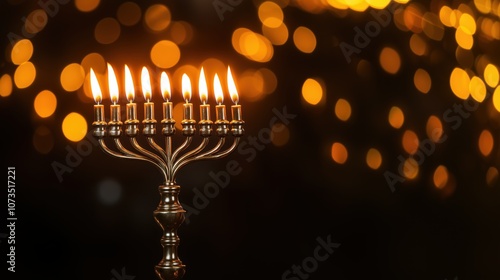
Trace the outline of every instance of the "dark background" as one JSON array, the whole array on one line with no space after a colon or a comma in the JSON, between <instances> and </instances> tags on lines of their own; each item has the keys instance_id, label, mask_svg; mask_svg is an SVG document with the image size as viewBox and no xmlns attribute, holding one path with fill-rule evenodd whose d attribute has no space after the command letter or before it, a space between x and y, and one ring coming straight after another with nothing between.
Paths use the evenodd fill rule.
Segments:
<instances>
[{"instance_id":1,"label":"dark background","mask_svg":"<svg viewBox=\"0 0 500 280\"><path fill-rule=\"evenodd\" d=\"M237 151L222 160L193 163L181 171L176 181L182 186L180 201L192 207L195 191L213 180L208 173L223 171L230 160L238 162L242 171L202 209L188 214L189 221L179 229L181 244L179 254L187 269L186 279L281 279L284 272L313 254L320 238L341 244L307 279L500 279L500 196L498 183L488 186L484 177L489 166L498 166L498 148L496 144L490 157L481 156L476 145L480 130L488 128L497 140L499 116L492 114L490 97L455 131L445 124L444 129L449 138L421 165L418 178L397 184L395 193L391 191L384 177L384 171L397 171L398 155L403 154L400 132L387 124L387 111L395 103L406 111L406 126L425 136L425 122L430 114L441 115L456 103L461 104L449 88L449 74L456 64L453 34L447 32L442 41L430 43L441 59L434 61L412 55L407 43L412 33L399 30L392 23L379 34L359 56L371 63L370 76L363 78L356 74L356 63L347 64L336 42L353 40L353 28L371 20L369 13L339 13L324 11L314 14L292 5L284 9L286 22L290 30L303 24L314 30L318 40L317 51L309 55L298 52L291 41L274 49L274 58L268 63L253 62L236 53L231 45L232 30L242 26L255 30L261 28L253 1L245 0L220 21L210 1L140 1L143 10L155 2L169 6L173 19L189 21L195 29L193 42L183 47L180 65L215 57L234 65L236 76L248 68L268 67L277 75L278 86L274 93L256 102L242 102L246 134L242 140L247 143L269 124L275 109L297 115L289 124L290 140L283 148L268 144L252 158ZM32 41L36 48L32 61L36 62L38 72L36 82L26 90L15 89L9 97L0 98L0 113L2 140L1 167L16 166L16 273L7 273L7 279L112 279L124 269L131 279L155 279L153 267L161 259L160 232L151 215L159 201L157 186L162 183L160 174L147 163L112 158L93 145L89 154L59 182L52 166L53 162L65 163L69 149L77 149L79 144L66 140L59 126L67 113L76 110L92 122L92 102L83 103L74 94L64 92L59 82L60 71L69 63L79 61L87 53L98 51L112 62L152 64L148 59L150 45L164 35L145 32L142 25L122 31L122 37L114 44L102 46L93 38L93 28L100 18L114 15L121 1L103 1L95 11L87 13L78 12L72 2L62 6L60 11ZM15 67L8 59L9 49L6 34L21 31L23 17L36 6L35 1L16 0L0 3L2 46L1 73L14 73ZM325 104L316 107L306 105L301 96L302 82L310 77L322 77L327 89ZM58 109L51 118L39 119L33 109L33 97L43 88L51 88L58 98ZM401 50L402 68L395 76L384 73L378 63L378 52L388 44ZM41 155L33 147L33 130L42 123L53 131L55 146L49 154ZM98 197L98 182L111 177L121 185L120 201L112 205L102 204ZM442 163L453 175L455 187L450 194L443 195L432 183L433 170ZM417 67L427 67L434 86L428 95L418 93L413 84L413 73ZM353 108L353 117L346 123L336 119L333 113L334 100L345 95ZM348 147L349 157L345 165L336 164L330 157L331 142L339 141ZM375 171L368 168L364 160L366 149L379 146L383 159L381 168ZM498 64L498 41L479 41L473 52L487 54ZM2 238L0 244L3 261L7 255L7 239ZM1 213L7 213L3 199ZM6 262L2 261L2 271L6 271ZM0 234L8 231L2 224ZM431 4L421 1L427 9Z\"/></svg>"}]
</instances>

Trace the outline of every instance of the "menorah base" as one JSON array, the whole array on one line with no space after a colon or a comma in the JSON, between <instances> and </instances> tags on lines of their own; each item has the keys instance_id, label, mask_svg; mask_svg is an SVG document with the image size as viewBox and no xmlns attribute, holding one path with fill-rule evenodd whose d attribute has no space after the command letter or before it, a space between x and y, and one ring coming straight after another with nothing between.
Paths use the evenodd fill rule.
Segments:
<instances>
[{"instance_id":1,"label":"menorah base","mask_svg":"<svg viewBox=\"0 0 500 280\"><path fill-rule=\"evenodd\" d=\"M184 276L185 272L185 267L184 265L178 266L164 266L156 265L155 268L156 275L157 275L159 279L164 280L178 280L182 278Z\"/></svg>"}]
</instances>

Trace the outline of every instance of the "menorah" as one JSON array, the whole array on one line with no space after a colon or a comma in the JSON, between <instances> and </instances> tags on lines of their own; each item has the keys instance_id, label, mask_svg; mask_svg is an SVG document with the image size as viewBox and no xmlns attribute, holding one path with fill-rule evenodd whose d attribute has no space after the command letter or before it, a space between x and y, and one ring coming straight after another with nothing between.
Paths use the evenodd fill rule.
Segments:
<instances>
[{"instance_id":1,"label":"menorah","mask_svg":"<svg viewBox=\"0 0 500 280\"><path fill-rule=\"evenodd\" d=\"M101 148L109 155L120 158L141 160L151 163L160 170L164 178L164 183L159 186L160 202L154 213L154 218L163 231L160 242L163 249L163 257L155 267L155 272L159 279L166 280L181 279L185 273L185 266L178 256L179 239L177 230L184 220L185 211L179 202L178 198L180 187L176 182L176 175L181 168L194 161L223 158L235 150L244 132L241 110L237 89L229 66L227 72L227 88L234 105L231 106L232 120L227 121L222 85L217 73L214 77L214 93L217 104L215 123L210 120L210 106L208 102L208 88L203 68L201 69L198 89L201 101L200 108L200 119L198 123L193 117L193 105L190 101L192 93L190 77L185 73L182 77L182 92L185 103L183 104L182 135L185 139L174 150L173 139L176 133L176 121L173 117L173 106L169 76L164 72L160 73L161 91L164 100L163 105L162 133L165 140L164 148L157 143L154 137L157 133L157 122L154 116L154 106L149 72L147 68L143 67L141 76L142 92L145 98L144 109L144 118L141 123L137 118L137 105L134 101L135 95L135 90L131 72L125 64L125 91L128 102L126 106L126 119L122 124L120 111L118 82L112 66L108 64L108 75L109 93L112 104L110 106L110 118L108 122L104 121L104 107L101 103L103 99L100 85L95 72L90 68L91 87L95 102L94 109L93 135L97 138ZM140 125L142 125L142 134L147 140L150 149L143 148L137 140ZM202 140L197 146L190 149L197 127ZM132 148L126 148L121 141L123 128ZM219 141L212 147L208 147L214 128ZM234 138L233 143L225 149L226 138L230 133ZM108 147L105 140L108 135L114 142L115 150Z\"/></svg>"}]
</instances>

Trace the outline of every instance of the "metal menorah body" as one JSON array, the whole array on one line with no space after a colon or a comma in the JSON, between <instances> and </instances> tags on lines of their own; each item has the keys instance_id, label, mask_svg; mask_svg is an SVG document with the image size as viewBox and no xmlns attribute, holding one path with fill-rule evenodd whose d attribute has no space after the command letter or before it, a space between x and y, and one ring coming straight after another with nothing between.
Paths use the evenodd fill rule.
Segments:
<instances>
[{"instance_id":1,"label":"metal menorah body","mask_svg":"<svg viewBox=\"0 0 500 280\"><path fill-rule=\"evenodd\" d=\"M102 110L94 110L95 120L93 124L93 135L97 138L101 148L108 154L120 158L141 160L149 162L156 166L164 176L164 184L159 186L160 202L154 213L154 218L163 231L160 243L163 248L163 256L161 260L155 267L155 271L159 279L164 280L181 279L185 273L185 266L178 256L179 238L177 234L177 230L184 220L185 211L179 202L178 197L180 186L176 184L176 175L181 168L191 162L208 159L217 159L226 156L235 150L244 132L243 126L244 122L239 118L230 122L226 120L224 116L214 122L204 119L197 122L192 119L185 119L181 121L182 129L182 136L186 139L174 150L172 138L176 136L175 121L172 117L161 120L162 132L165 139L164 149L154 139L157 128L157 123L152 112L142 122L142 135L146 138L150 148L146 149L138 143L139 129L140 122L137 120L135 111L126 113L130 116L123 124L120 120L120 110L113 111L111 121L103 122ZM198 128L201 139L201 143L196 147L189 149ZM129 140L131 145L135 151L131 151L123 146L121 140L123 133ZM116 150L109 148L104 140L107 136L113 140ZM226 138L230 133L234 137L233 142L229 147L225 149ZM209 149L208 145L213 135L215 129L215 135L218 139L217 143Z\"/></svg>"}]
</instances>

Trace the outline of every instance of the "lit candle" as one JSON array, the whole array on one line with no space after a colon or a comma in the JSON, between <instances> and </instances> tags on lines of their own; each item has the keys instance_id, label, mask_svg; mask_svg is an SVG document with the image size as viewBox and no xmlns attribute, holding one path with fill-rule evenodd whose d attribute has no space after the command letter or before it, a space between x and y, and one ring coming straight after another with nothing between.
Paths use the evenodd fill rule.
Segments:
<instances>
[{"instance_id":1,"label":"lit candle","mask_svg":"<svg viewBox=\"0 0 500 280\"><path fill-rule=\"evenodd\" d=\"M101 104L102 100L102 94L100 86L94 71L91 67L90 72L91 87L93 96L96 103L96 105L94 105L94 122L97 124L102 123L104 120L104 106Z\"/></svg>"},{"instance_id":2,"label":"lit candle","mask_svg":"<svg viewBox=\"0 0 500 280\"><path fill-rule=\"evenodd\" d=\"M168 76L165 72L161 72L161 90L163 98L165 102L163 104L163 119L172 119L172 109L173 105L170 101L171 97L171 89L170 82Z\"/></svg>"},{"instance_id":3,"label":"lit candle","mask_svg":"<svg viewBox=\"0 0 500 280\"><path fill-rule=\"evenodd\" d=\"M214 81L214 93L217 105L216 106L216 120L219 121L225 121L226 119L226 106L222 104L224 100L223 92L221 83L218 74L215 74Z\"/></svg>"},{"instance_id":4,"label":"lit candle","mask_svg":"<svg viewBox=\"0 0 500 280\"><path fill-rule=\"evenodd\" d=\"M108 62L107 66L108 70L108 81L110 97L113 104L110 106L111 114L111 122L115 124L118 124L121 120L120 109L120 105L117 104L119 95L119 92L117 79L114 71L111 65Z\"/></svg>"},{"instance_id":5,"label":"lit candle","mask_svg":"<svg viewBox=\"0 0 500 280\"><path fill-rule=\"evenodd\" d=\"M136 120L137 118L137 106L135 102L134 104L135 94L135 90L131 73L127 65L125 65L125 87L126 97L129 103L126 106L126 116L127 120Z\"/></svg>"},{"instance_id":6,"label":"lit candle","mask_svg":"<svg viewBox=\"0 0 500 280\"><path fill-rule=\"evenodd\" d=\"M241 105L238 105L239 100L239 96L236 87L234 80L231 73L230 67L228 67L227 78L228 88L230 96L234 104L231 108L232 114L232 120L235 121L242 121Z\"/></svg>"},{"instance_id":7,"label":"lit candle","mask_svg":"<svg viewBox=\"0 0 500 280\"><path fill-rule=\"evenodd\" d=\"M144 105L145 120L150 120L154 119L154 103L150 102L152 95L150 79L149 73L147 68L143 66L142 70L141 81L143 94L146 101Z\"/></svg>"},{"instance_id":8,"label":"lit candle","mask_svg":"<svg viewBox=\"0 0 500 280\"><path fill-rule=\"evenodd\" d=\"M203 67L202 67L199 80L199 91L200 99L202 103L200 106L200 117L202 121L205 121L210 120L210 105L205 103L207 103L208 95L208 88L204 72Z\"/></svg>"},{"instance_id":9,"label":"lit candle","mask_svg":"<svg viewBox=\"0 0 500 280\"><path fill-rule=\"evenodd\" d=\"M190 104L191 94L191 90L192 92L190 78L186 75L188 74L183 74L182 79L182 89L183 95L185 102L185 104L183 104L184 108L184 120L192 120L193 118L193 107L191 102Z\"/></svg>"}]
</instances>

